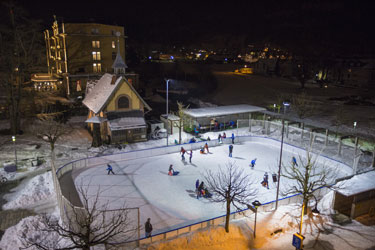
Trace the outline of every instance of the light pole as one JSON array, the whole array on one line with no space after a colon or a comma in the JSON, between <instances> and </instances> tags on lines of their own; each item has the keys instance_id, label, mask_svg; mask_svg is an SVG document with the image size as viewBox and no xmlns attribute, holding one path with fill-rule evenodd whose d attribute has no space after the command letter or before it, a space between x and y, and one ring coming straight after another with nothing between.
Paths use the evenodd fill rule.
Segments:
<instances>
[{"instance_id":1,"label":"light pole","mask_svg":"<svg viewBox=\"0 0 375 250\"><path fill-rule=\"evenodd\" d=\"M277 185L276 202L275 207L275 211L278 207L278 197L279 195L280 179L281 172L282 160L283 142L284 138L284 133L285 121L285 117L286 107L290 106L290 104L288 101L284 101L283 103L284 115L282 118L282 123L281 140L281 145L280 152L279 165L278 174Z\"/></svg>"},{"instance_id":2,"label":"light pole","mask_svg":"<svg viewBox=\"0 0 375 250\"><path fill-rule=\"evenodd\" d=\"M166 82L166 114L167 126L166 130L167 128L167 147L168 145L169 130L169 126L168 113L169 113L168 108L168 97L169 83L170 79L167 79Z\"/></svg>"},{"instance_id":3,"label":"light pole","mask_svg":"<svg viewBox=\"0 0 375 250\"><path fill-rule=\"evenodd\" d=\"M16 136L12 136L12 140L14 145L15 157L15 165L17 169L17 156L16 143L15 145L16 140Z\"/></svg>"},{"instance_id":4,"label":"light pole","mask_svg":"<svg viewBox=\"0 0 375 250\"><path fill-rule=\"evenodd\" d=\"M256 237L256 227L257 213L257 209L261 204L258 200L254 200L256 201L252 202L253 207L252 207L249 205L247 205L249 209L253 211L254 212L255 212L254 230L253 234L254 240Z\"/></svg>"}]
</instances>

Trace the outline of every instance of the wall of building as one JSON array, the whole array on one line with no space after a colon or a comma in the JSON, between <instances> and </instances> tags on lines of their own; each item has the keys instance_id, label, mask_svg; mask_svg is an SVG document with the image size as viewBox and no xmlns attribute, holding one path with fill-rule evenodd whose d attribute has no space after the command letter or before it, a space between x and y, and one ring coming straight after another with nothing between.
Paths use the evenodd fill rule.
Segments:
<instances>
[{"instance_id":1,"label":"wall of building","mask_svg":"<svg viewBox=\"0 0 375 250\"><path fill-rule=\"evenodd\" d=\"M113 96L111 100L108 104L106 108L106 111L117 111L116 106L116 102L118 97L122 95L126 95L129 97L130 105L130 110L133 109L143 110L143 105L141 101L134 91L129 87L127 83L122 83L120 87L116 92L114 96Z\"/></svg>"},{"instance_id":2,"label":"wall of building","mask_svg":"<svg viewBox=\"0 0 375 250\"><path fill-rule=\"evenodd\" d=\"M125 62L125 42L124 27L118 26L100 24L90 23L65 23L66 40L68 67L69 74L95 74L109 72L109 73L113 72L112 65L118 50L117 38L116 33L120 32L121 34L119 38L120 46L120 53ZM93 52L100 52L100 60L94 58ZM94 64L99 65L101 69L96 71L93 66ZM99 44L93 44L93 41L99 41Z\"/></svg>"}]
</instances>

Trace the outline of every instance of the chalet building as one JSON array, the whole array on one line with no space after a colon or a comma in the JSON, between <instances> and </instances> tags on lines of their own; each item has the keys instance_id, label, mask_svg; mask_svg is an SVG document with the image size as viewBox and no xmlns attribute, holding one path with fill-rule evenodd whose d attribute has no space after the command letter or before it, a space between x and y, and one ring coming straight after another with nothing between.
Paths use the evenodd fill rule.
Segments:
<instances>
[{"instance_id":1,"label":"chalet building","mask_svg":"<svg viewBox=\"0 0 375 250\"><path fill-rule=\"evenodd\" d=\"M77 93L78 96L84 92L87 81L92 79L97 80L104 74L114 72L112 66L117 59L118 53L125 62L125 37L124 27L120 26L100 24L96 23L58 23L55 17L51 30L44 31L48 72L33 74L32 79L36 90L53 90L62 89L67 96ZM138 74L128 74L123 70L120 75L126 76L127 80L134 85L138 82ZM127 68L126 63L124 68Z\"/></svg>"},{"instance_id":2,"label":"chalet building","mask_svg":"<svg viewBox=\"0 0 375 250\"><path fill-rule=\"evenodd\" d=\"M145 112L151 111L151 107L144 101L134 88L127 78L118 74L112 74L106 73L98 80L91 80L87 85L86 96L82 103L89 109L87 122L89 129L93 134L93 146L100 146L103 141L109 143L116 143L131 142L146 141L147 126L144 117ZM122 58L119 63L122 64Z\"/></svg>"}]
</instances>

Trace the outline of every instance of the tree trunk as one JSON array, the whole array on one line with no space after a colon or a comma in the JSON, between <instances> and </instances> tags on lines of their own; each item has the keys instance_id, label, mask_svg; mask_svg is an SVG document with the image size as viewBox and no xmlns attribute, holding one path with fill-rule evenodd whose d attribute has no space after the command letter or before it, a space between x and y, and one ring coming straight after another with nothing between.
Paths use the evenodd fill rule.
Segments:
<instances>
[{"instance_id":1,"label":"tree trunk","mask_svg":"<svg viewBox=\"0 0 375 250\"><path fill-rule=\"evenodd\" d=\"M308 209L307 204L308 206L308 200L306 199L305 198L303 202L304 204L304 212L303 210L304 215L307 215L307 211Z\"/></svg>"},{"instance_id":2,"label":"tree trunk","mask_svg":"<svg viewBox=\"0 0 375 250\"><path fill-rule=\"evenodd\" d=\"M225 230L228 234L229 232L229 227L230 211L230 199L227 198L227 202L226 207L227 205L226 212L226 217L225 226Z\"/></svg>"}]
</instances>

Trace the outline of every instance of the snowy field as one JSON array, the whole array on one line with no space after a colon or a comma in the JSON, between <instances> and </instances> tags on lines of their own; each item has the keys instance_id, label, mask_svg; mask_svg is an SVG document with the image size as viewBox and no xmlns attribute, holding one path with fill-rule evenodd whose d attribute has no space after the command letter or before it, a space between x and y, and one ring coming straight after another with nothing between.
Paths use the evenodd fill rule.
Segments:
<instances>
[{"instance_id":1,"label":"snowy field","mask_svg":"<svg viewBox=\"0 0 375 250\"><path fill-rule=\"evenodd\" d=\"M271 174L277 172L279 153L279 145L274 140L266 139L235 144L232 158L228 158L228 145L210 148L210 153L202 155L197 151L193 151L192 163L189 163L188 155L186 155L186 162L182 161L179 153L170 154L111 163L116 175L107 175L106 166L104 165L93 167L81 172L75 179L76 186L83 186L88 188L88 196L95 196L100 191L100 204L109 204L109 209L121 208L125 202L127 207L140 207L141 225L145 222L147 218L151 218L154 229L153 233L161 232L225 214L225 207L221 204L213 203L208 199L203 198L197 199L195 193L195 183L197 179L205 181L203 176L206 170L217 171L219 166L224 167L229 163L233 163L250 175L254 183L253 187L259 191L255 199L263 203L275 200L276 194L276 183L272 182ZM348 175L352 172L346 165L335 162L320 156L317 161L318 166L328 166L338 170L336 178ZM283 165L291 164L292 155L303 162L305 154L298 153L298 148L286 147L284 144L283 159ZM260 183L265 172L269 173L270 190L262 187ZM173 164L175 170L181 173L177 176L167 176L169 164ZM256 165L254 171L249 167L250 161L257 157ZM284 185L293 183L281 177L281 190Z\"/></svg>"}]
</instances>

